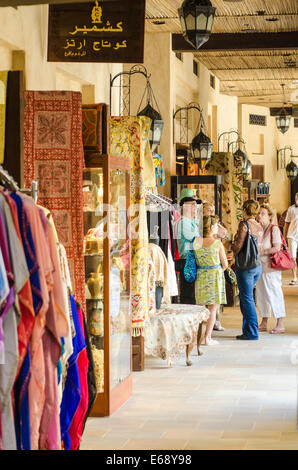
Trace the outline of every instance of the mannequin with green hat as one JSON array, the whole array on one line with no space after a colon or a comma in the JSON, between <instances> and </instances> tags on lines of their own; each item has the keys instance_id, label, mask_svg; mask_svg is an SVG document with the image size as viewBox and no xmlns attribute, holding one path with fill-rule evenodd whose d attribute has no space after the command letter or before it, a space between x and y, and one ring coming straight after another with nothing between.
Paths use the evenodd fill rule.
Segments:
<instances>
[{"instance_id":1,"label":"mannequin with green hat","mask_svg":"<svg viewBox=\"0 0 298 470\"><path fill-rule=\"evenodd\" d=\"M184 277L184 267L188 252L191 247L192 242L199 234L199 221L197 208L199 203L201 205L201 200L195 197L192 188L183 188L178 200L181 208L181 217L176 224L175 229L180 260L179 264L180 278L180 304L195 304L194 283L187 282Z\"/></svg>"}]
</instances>

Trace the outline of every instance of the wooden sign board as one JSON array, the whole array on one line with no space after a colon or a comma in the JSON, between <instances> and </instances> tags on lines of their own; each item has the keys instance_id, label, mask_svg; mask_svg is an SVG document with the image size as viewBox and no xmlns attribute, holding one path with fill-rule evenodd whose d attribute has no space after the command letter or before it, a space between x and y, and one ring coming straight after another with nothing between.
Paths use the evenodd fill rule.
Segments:
<instances>
[{"instance_id":1,"label":"wooden sign board","mask_svg":"<svg viewBox=\"0 0 298 470\"><path fill-rule=\"evenodd\" d=\"M96 0L85 3L49 5L48 54L48 62L93 62L116 63L143 63L144 49L145 5L145 0Z\"/></svg>"}]
</instances>

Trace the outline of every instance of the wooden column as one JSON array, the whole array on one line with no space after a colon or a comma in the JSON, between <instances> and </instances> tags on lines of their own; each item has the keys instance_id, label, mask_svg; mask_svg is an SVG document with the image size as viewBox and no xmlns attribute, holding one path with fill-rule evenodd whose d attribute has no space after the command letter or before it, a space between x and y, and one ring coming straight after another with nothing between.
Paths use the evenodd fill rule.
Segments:
<instances>
[{"instance_id":1,"label":"wooden column","mask_svg":"<svg viewBox=\"0 0 298 470\"><path fill-rule=\"evenodd\" d=\"M23 71L9 71L8 76L7 88L6 111L5 149L3 166L14 179L18 183L19 187L23 187L23 181L24 177L23 170L23 163L24 159L23 148L23 112L24 108L23 85Z\"/></svg>"}]
</instances>

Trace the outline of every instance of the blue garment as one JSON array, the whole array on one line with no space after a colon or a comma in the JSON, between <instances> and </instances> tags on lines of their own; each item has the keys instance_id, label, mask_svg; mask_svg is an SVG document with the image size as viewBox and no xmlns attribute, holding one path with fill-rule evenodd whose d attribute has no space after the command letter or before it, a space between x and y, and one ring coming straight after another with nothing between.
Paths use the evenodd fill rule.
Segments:
<instances>
[{"instance_id":1,"label":"blue garment","mask_svg":"<svg viewBox=\"0 0 298 470\"><path fill-rule=\"evenodd\" d=\"M241 312L243 316L243 324L242 326L243 334L250 339L258 339L258 321L253 291L255 286L261 275L262 271L262 266L260 265L255 268L248 270L241 271L236 269L237 283L238 283L240 302L240 306Z\"/></svg>"},{"instance_id":2,"label":"blue garment","mask_svg":"<svg viewBox=\"0 0 298 470\"><path fill-rule=\"evenodd\" d=\"M19 450L31 450L30 430L29 409L29 402L28 387L30 376L30 361L29 344L27 347L27 353L25 357L18 376L14 386L15 414L15 425L17 448Z\"/></svg>"},{"instance_id":3,"label":"blue garment","mask_svg":"<svg viewBox=\"0 0 298 470\"><path fill-rule=\"evenodd\" d=\"M199 223L198 219L190 219L187 217L182 216L178 221L176 225L176 235L180 259L186 259L188 252L191 248L191 243L195 238L199 236Z\"/></svg>"},{"instance_id":4,"label":"blue garment","mask_svg":"<svg viewBox=\"0 0 298 470\"><path fill-rule=\"evenodd\" d=\"M71 307L75 331L75 335L73 338L73 352L68 361L67 375L64 387L60 411L60 416L61 438L63 446L66 450L70 450L71 444L71 440L69 434L69 429L74 416L81 400L81 391L77 361L79 353L86 347L85 337L81 327L77 308L75 300L72 295L70 297Z\"/></svg>"},{"instance_id":5,"label":"blue garment","mask_svg":"<svg viewBox=\"0 0 298 470\"><path fill-rule=\"evenodd\" d=\"M15 420L15 426L18 449L30 450L30 435L29 410L29 402L28 389L30 377L30 365L31 363L29 347L17 380L14 386L15 406L16 413ZM23 204L21 197L16 193L11 193L10 197L15 201L18 213L18 219L22 241L28 269L30 276L30 281L32 293L35 316L37 316L42 304L42 300L39 275L35 249L31 230Z\"/></svg>"}]
</instances>

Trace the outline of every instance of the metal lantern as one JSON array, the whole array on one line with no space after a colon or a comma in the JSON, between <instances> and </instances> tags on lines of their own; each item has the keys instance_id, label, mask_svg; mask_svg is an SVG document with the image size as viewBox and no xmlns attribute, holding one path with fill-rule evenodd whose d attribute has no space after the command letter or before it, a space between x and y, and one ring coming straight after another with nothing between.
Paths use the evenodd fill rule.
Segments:
<instances>
[{"instance_id":1,"label":"metal lantern","mask_svg":"<svg viewBox=\"0 0 298 470\"><path fill-rule=\"evenodd\" d=\"M138 114L138 116L145 116L150 118L152 122L151 125L149 133L149 139L151 150L154 152L160 143L164 125L164 122L159 112L157 111L148 103L146 107L141 111Z\"/></svg>"},{"instance_id":2,"label":"metal lantern","mask_svg":"<svg viewBox=\"0 0 298 470\"><path fill-rule=\"evenodd\" d=\"M252 168L252 164L250 160L246 158L246 163L242 170L242 174L245 180L246 179L248 178L248 177L251 173Z\"/></svg>"},{"instance_id":3,"label":"metal lantern","mask_svg":"<svg viewBox=\"0 0 298 470\"><path fill-rule=\"evenodd\" d=\"M234 157L238 157L241 158L242 170L246 167L248 159L246 153L244 152L239 148L233 154Z\"/></svg>"},{"instance_id":4,"label":"metal lantern","mask_svg":"<svg viewBox=\"0 0 298 470\"><path fill-rule=\"evenodd\" d=\"M289 129L291 116L286 113L285 106L286 102L285 101L284 86L286 85L282 84L284 100L283 106L281 110L279 112L275 119L276 119L276 123L277 127L282 134L286 133L288 130Z\"/></svg>"},{"instance_id":5,"label":"metal lantern","mask_svg":"<svg viewBox=\"0 0 298 470\"><path fill-rule=\"evenodd\" d=\"M216 9L211 4L210 0L184 0L181 6L178 10L183 35L186 41L188 41L195 49L199 49L209 39L211 32Z\"/></svg>"},{"instance_id":6,"label":"metal lantern","mask_svg":"<svg viewBox=\"0 0 298 470\"><path fill-rule=\"evenodd\" d=\"M292 160L287 164L286 169L287 177L293 181L296 177L298 173L298 168L294 161Z\"/></svg>"},{"instance_id":7,"label":"metal lantern","mask_svg":"<svg viewBox=\"0 0 298 470\"><path fill-rule=\"evenodd\" d=\"M191 146L193 154L194 161L199 165L200 169L202 169L206 166L207 162L211 160L213 147L213 144L210 139L207 135L203 133L202 128L197 136L193 138Z\"/></svg>"},{"instance_id":8,"label":"metal lantern","mask_svg":"<svg viewBox=\"0 0 298 470\"><path fill-rule=\"evenodd\" d=\"M151 125L149 135L149 139L150 145L152 152L155 152L157 148L160 143L163 129L164 125L164 121L163 121L159 110L154 109L152 105L155 104L158 109L158 105L153 92L150 82L150 76L147 76L146 86L145 93L147 93L147 104L142 111L138 112L138 116L145 116L151 119Z\"/></svg>"},{"instance_id":9,"label":"metal lantern","mask_svg":"<svg viewBox=\"0 0 298 470\"><path fill-rule=\"evenodd\" d=\"M286 112L285 108L283 107L278 114L275 119L276 119L276 123L277 127L282 134L286 133L288 130L289 129L291 116L289 116Z\"/></svg>"}]
</instances>

